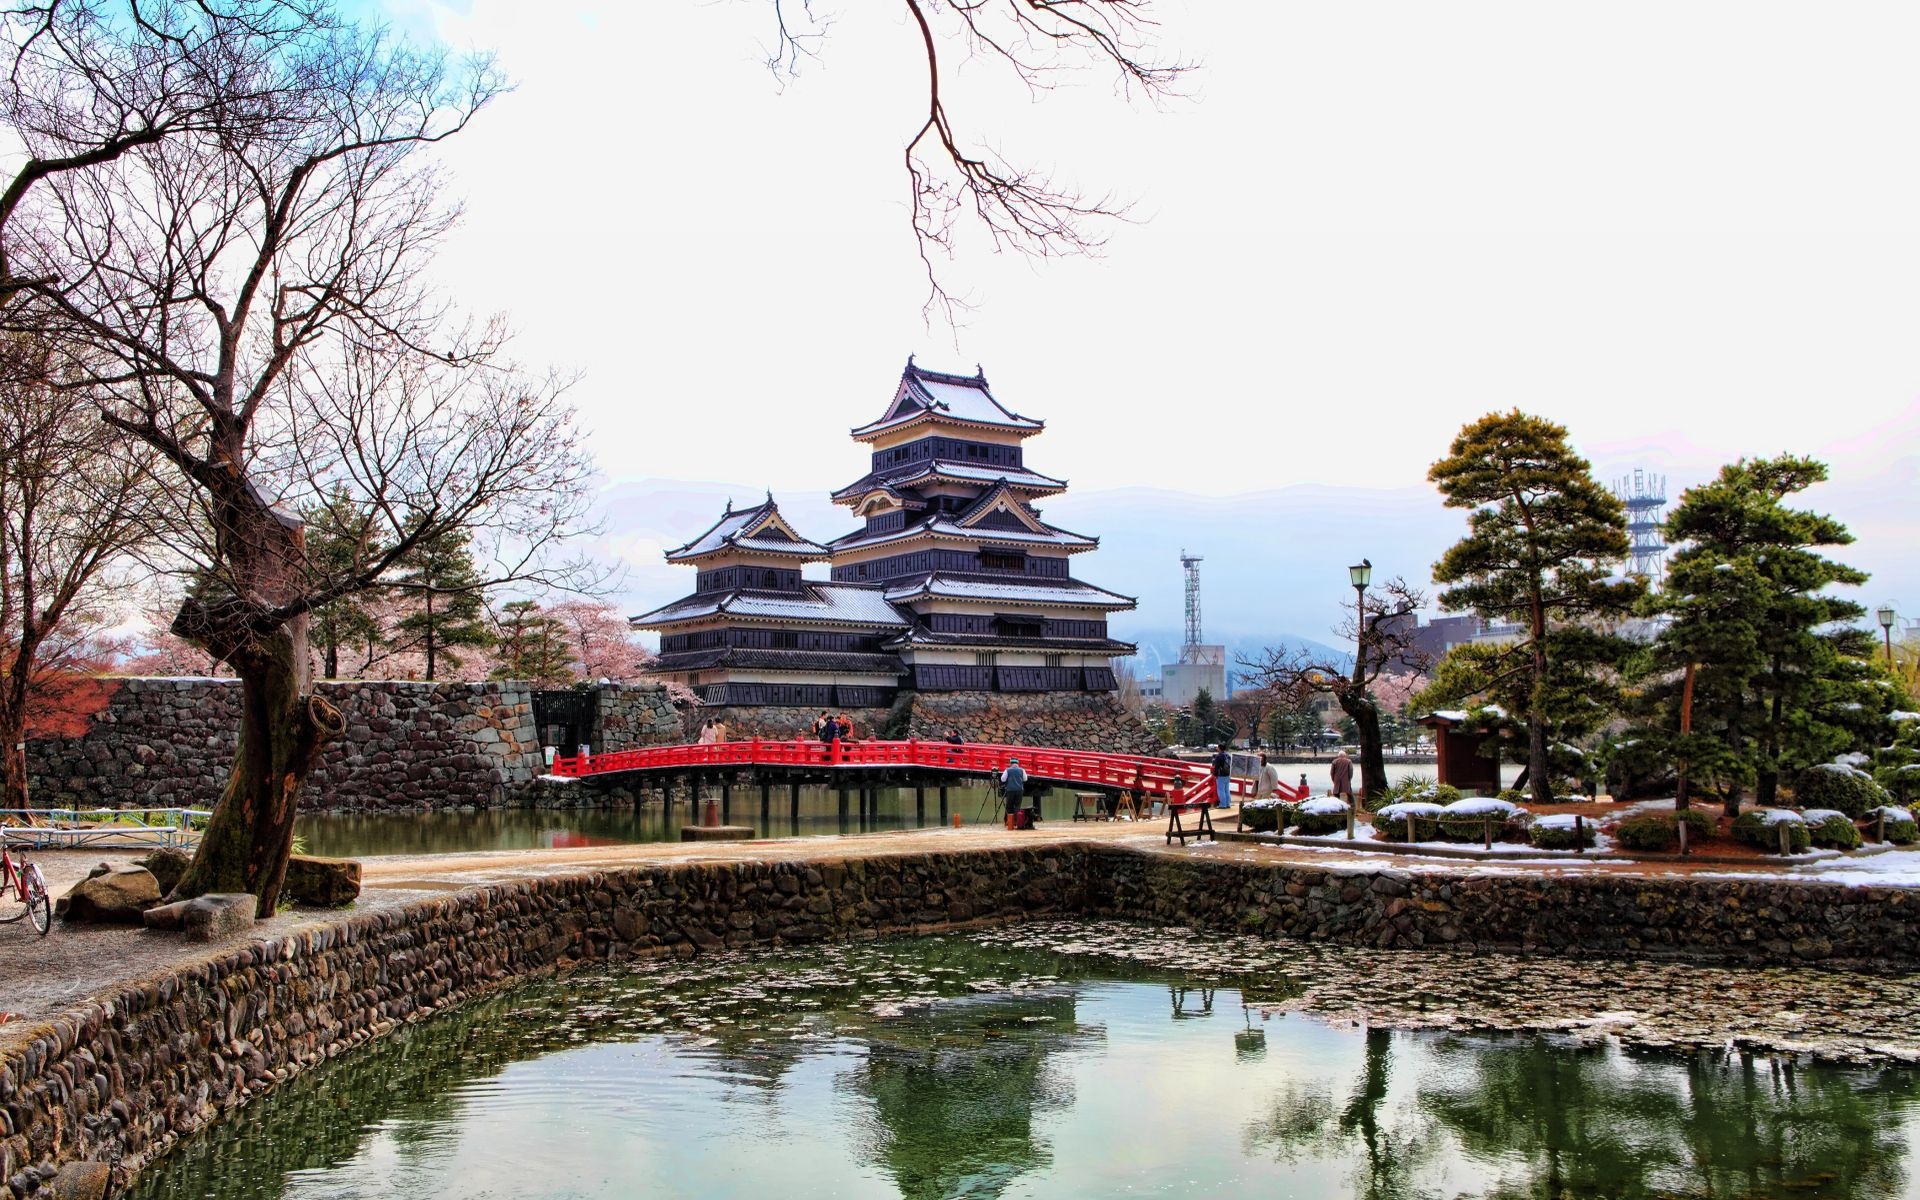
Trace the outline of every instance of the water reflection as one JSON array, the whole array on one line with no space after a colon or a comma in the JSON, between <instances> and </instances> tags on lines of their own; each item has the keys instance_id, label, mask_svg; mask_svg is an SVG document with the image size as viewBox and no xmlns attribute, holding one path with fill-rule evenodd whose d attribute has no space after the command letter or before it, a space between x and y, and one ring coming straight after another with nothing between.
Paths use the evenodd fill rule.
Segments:
<instances>
[{"instance_id":1,"label":"water reflection","mask_svg":"<svg viewBox=\"0 0 1920 1200\"><path fill-rule=\"evenodd\" d=\"M1160 1194L1565 1197L1894 1197L1914 1195L1905 1166L1917 1095L1912 1073L1805 1068L1727 1054L1663 1058L1533 1036L1473 1037L1354 1030L1254 1012L1243 998L1284 996L1292 985L1271 977L1244 988L953 937L642 965L538 982L407 1031L295 1081L192 1142L142 1181L134 1196L236 1199L685 1196L1105 1197L1127 1190Z\"/></svg>"},{"instance_id":2,"label":"water reflection","mask_svg":"<svg viewBox=\"0 0 1920 1200\"><path fill-rule=\"evenodd\" d=\"M348 857L397 854L419 854L678 841L682 824L699 822L702 814L682 802L669 806L653 802L603 809L442 811L308 814L296 826L308 853ZM785 786L771 788L764 807L758 786L736 786L722 816L728 822L750 825L764 837L814 836L910 829L950 824L956 814L969 824L994 817L991 793L983 787L949 787L943 818L938 788L882 788L863 799L857 788L849 791L843 811L839 790L820 786L802 787L797 808ZM1042 801L1044 820L1071 818L1072 794L1056 790Z\"/></svg>"}]
</instances>

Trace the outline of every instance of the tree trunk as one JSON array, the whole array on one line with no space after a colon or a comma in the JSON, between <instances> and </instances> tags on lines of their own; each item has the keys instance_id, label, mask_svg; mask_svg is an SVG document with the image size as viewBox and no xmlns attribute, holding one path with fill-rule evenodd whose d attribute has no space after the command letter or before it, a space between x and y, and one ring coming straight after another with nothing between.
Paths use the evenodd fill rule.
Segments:
<instances>
[{"instance_id":1,"label":"tree trunk","mask_svg":"<svg viewBox=\"0 0 1920 1200\"><path fill-rule=\"evenodd\" d=\"M185 899L213 892L246 892L257 897L256 914L264 919L276 911L289 857L300 791L324 743L344 733L344 719L331 703L310 694L311 666L306 612L272 624L274 609L299 593L306 563L302 524L273 510L236 471L226 478L241 481L216 493L215 524L221 535L221 559L231 567L221 583L183 601L171 630L232 667L242 686L242 713L236 752L227 781L189 867L173 891L173 899Z\"/></svg>"},{"instance_id":2,"label":"tree trunk","mask_svg":"<svg viewBox=\"0 0 1920 1200\"><path fill-rule=\"evenodd\" d=\"M304 648L292 629L284 627L225 657L242 684L241 726L233 766L190 867L174 889L171 899L184 899L215 892L247 892L257 897L257 917L266 918L276 911L291 848L299 794L323 744L344 732L344 719L329 701L305 693Z\"/></svg>"},{"instance_id":3,"label":"tree trunk","mask_svg":"<svg viewBox=\"0 0 1920 1200\"><path fill-rule=\"evenodd\" d=\"M1355 724L1360 755L1361 793L1363 798L1378 798L1388 787L1385 769L1380 720L1377 705L1365 699L1351 700L1344 694L1338 697L1343 710Z\"/></svg>"},{"instance_id":4,"label":"tree trunk","mask_svg":"<svg viewBox=\"0 0 1920 1200\"><path fill-rule=\"evenodd\" d=\"M19 710L10 704L0 701L0 809L13 810L26 810L29 806L29 796L26 781L26 766L23 748L25 739L24 722Z\"/></svg>"},{"instance_id":5,"label":"tree trunk","mask_svg":"<svg viewBox=\"0 0 1920 1200\"><path fill-rule=\"evenodd\" d=\"M325 644L323 672L326 679L338 679L338 644L337 639L329 637Z\"/></svg>"},{"instance_id":6,"label":"tree trunk","mask_svg":"<svg viewBox=\"0 0 1920 1200\"><path fill-rule=\"evenodd\" d=\"M1552 804L1553 796L1548 761L1548 731L1544 714L1547 662L1545 643L1546 624L1545 607L1542 597L1540 572L1536 568L1530 599L1530 654L1532 678L1528 693L1529 778L1532 802L1542 805Z\"/></svg>"},{"instance_id":7,"label":"tree trunk","mask_svg":"<svg viewBox=\"0 0 1920 1200\"><path fill-rule=\"evenodd\" d=\"M432 605L432 592L429 588L425 594L425 615L426 613L424 652L425 656L424 677L426 681L434 681L435 677L436 663L433 614Z\"/></svg>"}]
</instances>

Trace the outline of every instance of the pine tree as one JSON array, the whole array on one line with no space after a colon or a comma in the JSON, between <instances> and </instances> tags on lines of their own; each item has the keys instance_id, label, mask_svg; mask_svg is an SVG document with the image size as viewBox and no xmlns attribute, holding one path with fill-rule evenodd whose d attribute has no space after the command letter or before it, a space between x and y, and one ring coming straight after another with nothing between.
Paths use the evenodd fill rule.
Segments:
<instances>
[{"instance_id":1,"label":"pine tree","mask_svg":"<svg viewBox=\"0 0 1920 1200\"><path fill-rule=\"evenodd\" d=\"M354 571L383 551L371 513L357 504L344 490L337 487L325 502L303 510L307 567L316 587L322 587ZM379 624L366 605L375 595L369 589L315 607L310 614L309 638L321 650L324 678L339 679L339 654L342 647L366 646L380 636Z\"/></svg>"},{"instance_id":2,"label":"pine tree","mask_svg":"<svg viewBox=\"0 0 1920 1200\"><path fill-rule=\"evenodd\" d=\"M1465 427L1428 474L1451 507L1470 509L1469 534L1448 550L1434 568L1435 581L1449 586L1438 599L1448 611L1474 610L1487 620L1516 624L1522 632L1516 643L1494 649L1483 664L1486 688L1514 696L1514 715L1526 724L1528 781L1536 803L1552 802L1549 749L1572 714L1593 712L1605 687L1606 667L1626 654L1626 644L1611 631L1645 592L1645 582L1617 575L1614 567L1629 551L1623 504L1592 478L1590 464L1572 450L1560 425L1516 411L1489 415Z\"/></svg>"},{"instance_id":3,"label":"pine tree","mask_svg":"<svg viewBox=\"0 0 1920 1200\"><path fill-rule=\"evenodd\" d=\"M1650 606L1665 622L1648 657L1653 681L1645 690L1646 739L1722 794L1729 816L1737 813L1746 787L1753 786L1760 805L1774 803L1781 778L1865 742L1892 702L1874 676L1871 635L1851 623L1865 612L1858 603L1826 593L1832 586L1864 583L1865 573L1823 557L1817 549L1853 541L1845 525L1829 516L1785 506L1784 500L1827 478L1826 465L1797 455L1731 463L1712 482L1688 490L1668 518L1665 535L1677 548L1669 559L1667 587ZM1694 665L1690 735L1680 736L1678 709L1687 665Z\"/></svg>"},{"instance_id":4,"label":"pine tree","mask_svg":"<svg viewBox=\"0 0 1920 1200\"><path fill-rule=\"evenodd\" d=\"M506 604L496 622L495 645L497 664L491 676L496 679L526 680L542 687L552 688L569 686L576 681L571 665L572 651L567 630L560 620L545 612L536 601L518 600Z\"/></svg>"},{"instance_id":5,"label":"pine tree","mask_svg":"<svg viewBox=\"0 0 1920 1200\"><path fill-rule=\"evenodd\" d=\"M480 577L473 560L467 533L452 528L442 535L425 539L404 556L395 590L407 600L412 611L399 622L399 634L424 654L424 679L435 680L440 664L457 669L462 665L459 649L484 649L492 644L492 635L484 616L484 599L480 589Z\"/></svg>"}]
</instances>

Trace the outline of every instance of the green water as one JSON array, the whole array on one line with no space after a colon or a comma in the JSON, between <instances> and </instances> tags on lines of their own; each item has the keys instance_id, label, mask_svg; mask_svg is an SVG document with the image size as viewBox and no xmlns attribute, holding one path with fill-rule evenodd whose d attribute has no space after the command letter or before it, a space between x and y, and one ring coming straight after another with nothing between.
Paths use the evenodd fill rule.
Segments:
<instances>
[{"instance_id":1,"label":"green water","mask_svg":"<svg viewBox=\"0 0 1920 1200\"><path fill-rule=\"evenodd\" d=\"M701 813L680 802L670 806L651 801L615 809L504 810L310 814L300 818L295 829L308 853L344 857L558 847L624 843L677 842L682 824L699 822ZM954 814L969 823L996 819L1000 810L985 787L949 787L946 820L941 819L939 788L927 787L917 798L913 788L881 788L864 814L857 788L847 794L848 809L842 814L837 790L818 786L802 787L797 817L785 786L774 786L763 811L758 786L736 787L722 817L728 823L750 825L763 837L814 836L910 829L950 823ZM1070 819L1073 794L1056 790L1042 801L1045 819Z\"/></svg>"},{"instance_id":2,"label":"green water","mask_svg":"<svg viewBox=\"0 0 1920 1200\"><path fill-rule=\"evenodd\" d=\"M1005 949L986 934L616 967L531 984L411 1029L296 1080L193 1140L143 1177L133 1197L443 1200L651 1197L1111 1197L1116 1195L1310 1197L1903 1197L1920 1195L1908 1162L1920 1088L1913 1073L1802 1066L1724 1051L1678 1058L1530 1036L1469 1036L1354 1029L1260 1010L1298 990L1283 974L1211 982L1107 961Z\"/></svg>"}]
</instances>

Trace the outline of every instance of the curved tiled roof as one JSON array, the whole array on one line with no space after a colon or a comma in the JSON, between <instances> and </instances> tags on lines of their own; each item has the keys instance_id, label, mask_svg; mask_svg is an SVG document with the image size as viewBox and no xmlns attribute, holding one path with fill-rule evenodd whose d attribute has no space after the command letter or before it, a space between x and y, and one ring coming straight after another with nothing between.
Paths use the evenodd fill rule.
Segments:
<instances>
[{"instance_id":1,"label":"curved tiled roof","mask_svg":"<svg viewBox=\"0 0 1920 1200\"><path fill-rule=\"evenodd\" d=\"M828 548L800 537L780 514L777 506L770 496L765 502L752 508L734 511L730 507L718 522L686 545L667 551L665 556L668 562L688 562L729 549L795 558L801 561L820 561L828 557ZM770 530L775 536L767 536Z\"/></svg>"},{"instance_id":2,"label":"curved tiled roof","mask_svg":"<svg viewBox=\"0 0 1920 1200\"><path fill-rule=\"evenodd\" d=\"M800 594L753 591L741 589L687 597L628 621L635 628L654 628L715 615L888 628L899 628L910 624L877 588L843 584L805 582Z\"/></svg>"},{"instance_id":3,"label":"curved tiled roof","mask_svg":"<svg viewBox=\"0 0 1920 1200\"><path fill-rule=\"evenodd\" d=\"M854 438L866 438L923 419L945 419L1018 431L1026 435L1044 430L1044 422L1010 411L993 398L982 371L970 376L932 371L918 366L909 358L894 400L880 419L852 430Z\"/></svg>"}]
</instances>

